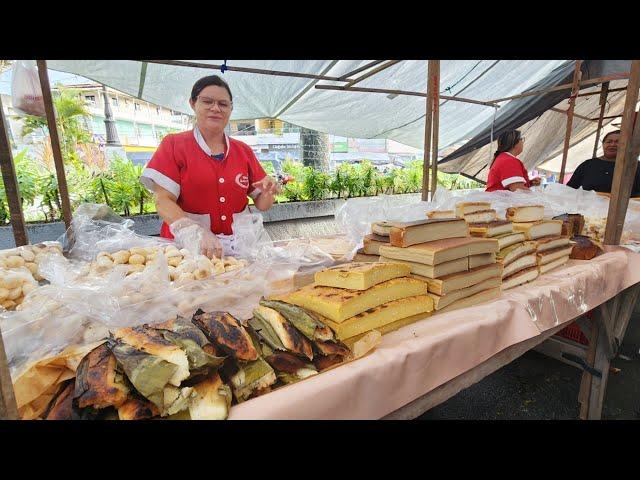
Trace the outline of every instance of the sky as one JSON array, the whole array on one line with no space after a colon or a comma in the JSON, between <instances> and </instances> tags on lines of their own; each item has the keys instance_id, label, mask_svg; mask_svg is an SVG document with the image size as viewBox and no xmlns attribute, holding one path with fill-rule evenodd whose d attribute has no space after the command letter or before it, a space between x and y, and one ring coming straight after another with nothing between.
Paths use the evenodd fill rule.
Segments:
<instances>
[{"instance_id":1,"label":"sky","mask_svg":"<svg viewBox=\"0 0 640 480\"><path fill-rule=\"evenodd\" d=\"M77 75L48 70L50 82L52 86L59 83L65 84L94 83L93 81ZM0 75L0 94L5 95L11 95L11 82L13 69L11 68Z\"/></svg>"}]
</instances>

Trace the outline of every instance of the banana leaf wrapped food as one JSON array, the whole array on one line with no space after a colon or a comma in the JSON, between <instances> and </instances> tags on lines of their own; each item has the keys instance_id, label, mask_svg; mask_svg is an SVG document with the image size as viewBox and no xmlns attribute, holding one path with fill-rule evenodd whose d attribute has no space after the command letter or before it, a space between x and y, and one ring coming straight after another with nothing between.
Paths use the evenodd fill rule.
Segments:
<instances>
[{"instance_id":1,"label":"banana leaf wrapped food","mask_svg":"<svg viewBox=\"0 0 640 480\"><path fill-rule=\"evenodd\" d=\"M334 340L334 335L330 328L325 325L311 312L309 312L298 306L275 300L266 300L264 299L260 301L260 305L277 311L299 331L307 338L312 341L329 341Z\"/></svg>"},{"instance_id":2,"label":"banana leaf wrapped food","mask_svg":"<svg viewBox=\"0 0 640 480\"><path fill-rule=\"evenodd\" d=\"M264 358L258 357L255 361L245 362L238 361L234 366L236 371L228 374L229 382L230 383L235 397L238 402L242 402L259 395L267 392L271 386L277 381L276 373Z\"/></svg>"},{"instance_id":3,"label":"banana leaf wrapped food","mask_svg":"<svg viewBox=\"0 0 640 480\"><path fill-rule=\"evenodd\" d=\"M274 369L277 373L277 378L286 384L290 384L317 374L318 372L315 366L302 360L300 357L284 352L275 352L264 358Z\"/></svg>"},{"instance_id":4,"label":"banana leaf wrapped food","mask_svg":"<svg viewBox=\"0 0 640 480\"><path fill-rule=\"evenodd\" d=\"M236 360L248 362L257 360L259 355L248 333L237 319L227 312L214 312L206 313L199 309L192 318L192 322L202 331L210 342L220 351L225 354L229 355Z\"/></svg>"},{"instance_id":5,"label":"banana leaf wrapped food","mask_svg":"<svg viewBox=\"0 0 640 480\"><path fill-rule=\"evenodd\" d=\"M307 357L296 352L288 351L282 344L279 337L272 330L269 323L256 316L249 321L249 330L256 346L265 360L275 371L277 380L285 384L293 383L318 373L313 364L309 362ZM272 348L273 342L281 348ZM276 340L268 340L272 335Z\"/></svg>"},{"instance_id":6,"label":"banana leaf wrapped food","mask_svg":"<svg viewBox=\"0 0 640 480\"><path fill-rule=\"evenodd\" d=\"M222 382L220 375L216 372L194 386L195 396L188 409L190 419L195 420L223 420L227 418L230 410L232 399L232 392L230 387Z\"/></svg>"},{"instance_id":7,"label":"banana leaf wrapped food","mask_svg":"<svg viewBox=\"0 0 640 480\"><path fill-rule=\"evenodd\" d=\"M125 402L129 394L130 389L114 355L107 344L103 343L87 354L81 361L77 369L73 397L73 418L95 418L101 414L101 410L106 410L112 407L117 408Z\"/></svg>"},{"instance_id":8,"label":"banana leaf wrapped food","mask_svg":"<svg viewBox=\"0 0 640 480\"><path fill-rule=\"evenodd\" d=\"M274 349L298 354L303 353L308 359L313 360L313 365L306 367L316 370L321 370L343 362L351 353L347 347L341 343L336 341L331 329L325 325L312 313L307 311L300 307L283 302L262 300L259 307L254 311L254 318L248 322L263 340ZM272 326L278 322L283 323L283 319L292 325L310 341L314 353L310 355L305 351L291 347L292 343L286 344L276 330ZM303 370L298 374L298 379L306 378L308 373ZM292 380L292 378L282 377L286 380ZM292 372L281 372L286 373L292 374Z\"/></svg>"},{"instance_id":9,"label":"banana leaf wrapped food","mask_svg":"<svg viewBox=\"0 0 640 480\"><path fill-rule=\"evenodd\" d=\"M285 317L275 310L261 305L254 310L254 317L248 322L264 341L268 343L271 347L277 350L289 352L303 356L311 360L313 359L313 348L311 342L296 329L292 324L287 321Z\"/></svg>"},{"instance_id":10,"label":"banana leaf wrapped food","mask_svg":"<svg viewBox=\"0 0 640 480\"><path fill-rule=\"evenodd\" d=\"M177 319L154 325L153 328L159 331L165 339L171 342L180 348L186 353L190 374L189 378L193 378L199 375L206 375L210 370L219 368L223 363L226 357L219 357L213 354L215 349L201 330L188 320L183 318L177 318Z\"/></svg>"},{"instance_id":11,"label":"banana leaf wrapped food","mask_svg":"<svg viewBox=\"0 0 640 480\"><path fill-rule=\"evenodd\" d=\"M119 342L130 346L142 352L152 355L161 359L175 367L169 383L176 387L180 386L181 382L190 377L189 361L186 352L172 341L166 339L162 331L146 325L136 327L130 328L121 328L115 332L114 337Z\"/></svg>"},{"instance_id":12,"label":"banana leaf wrapped food","mask_svg":"<svg viewBox=\"0 0 640 480\"><path fill-rule=\"evenodd\" d=\"M193 390L187 387L181 389L174 385L179 366L165 360L159 356L151 354L126 343L121 339L110 339L108 343L111 350L131 383L138 393L154 404L160 411L162 416L172 414L188 407L187 401Z\"/></svg>"},{"instance_id":13,"label":"banana leaf wrapped food","mask_svg":"<svg viewBox=\"0 0 640 480\"><path fill-rule=\"evenodd\" d=\"M47 420L71 420L73 416L73 397L75 389L75 382L74 378L62 383L56 395L52 398L43 415L43 418Z\"/></svg>"},{"instance_id":14,"label":"banana leaf wrapped food","mask_svg":"<svg viewBox=\"0 0 640 480\"><path fill-rule=\"evenodd\" d=\"M222 377L231 387L233 395L238 402L242 402L268 391L277 379L274 371L261 355L259 343L239 321L227 312L205 312L199 309L192 319L193 324L197 326L214 346L216 350L224 353L230 357L220 370Z\"/></svg>"},{"instance_id":15,"label":"banana leaf wrapped food","mask_svg":"<svg viewBox=\"0 0 640 480\"><path fill-rule=\"evenodd\" d=\"M117 409L119 420L138 420L149 419L160 415L160 411L157 406L148 400L141 396L136 394L133 394Z\"/></svg>"}]
</instances>

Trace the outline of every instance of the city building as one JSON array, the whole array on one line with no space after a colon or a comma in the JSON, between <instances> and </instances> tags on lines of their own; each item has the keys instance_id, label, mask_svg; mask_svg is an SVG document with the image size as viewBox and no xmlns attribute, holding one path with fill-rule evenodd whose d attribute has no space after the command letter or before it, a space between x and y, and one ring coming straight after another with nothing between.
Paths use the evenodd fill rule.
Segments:
<instances>
[{"instance_id":1,"label":"city building","mask_svg":"<svg viewBox=\"0 0 640 480\"><path fill-rule=\"evenodd\" d=\"M107 87L106 91L119 141L127 157L137 164L146 164L164 136L168 133L183 131L191 128L193 117L139 99ZM229 135L251 146L260 161L272 164L276 172L280 172L282 163L287 160L301 161L300 127L275 119L260 119L253 121L231 121L228 130ZM381 169L402 167L407 161L423 158L420 150L390 140L380 139L350 139L329 134L329 163L331 170L343 162L356 163L368 160ZM50 81L53 89L72 89L84 100L89 116L85 121L86 128L92 135L94 142L104 149L106 142L105 107L103 86L86 78L49 70ZM43 141L45 131L22 138L22 121L13 109L11 98L11 69L0 74L0 94L5 113L10 125L10 136L16 152L25 148L30 149Z\"/></svg>"},{"instance_id":2,"label":"city building","mask_svg":"<svg viewBox=\"0 0 640 480\"><path fill-rule=\"evenodd\" d=\"M105 92L108 97L120 144L125 153L134 163L143 164L147 162L159 144L160 140L168 133L183 131L190 128L192 117L139 99L107 87ZM75 91L84 101L89 114L85 121L85 126L92 135L94 142L102 146L106 143L104 91L102 85L77 76L50 71L49 73L53 90L68 89ZM8 118L10 127L10 135L16 151L31 147L41 142L44 137L44 132L36 133L23 138L21 117L13 109L10 89L11 71L9 70L0 75L0 95L6 118Z\"/></svg>"}]
</instances>

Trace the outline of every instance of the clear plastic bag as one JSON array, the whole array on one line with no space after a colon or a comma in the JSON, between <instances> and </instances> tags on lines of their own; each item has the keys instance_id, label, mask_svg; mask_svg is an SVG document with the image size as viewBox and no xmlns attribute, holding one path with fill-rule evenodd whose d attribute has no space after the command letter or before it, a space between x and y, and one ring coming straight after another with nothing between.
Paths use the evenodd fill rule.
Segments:
<instances>
[{"instance_id":1,"label":"clear plastic bag","mask_svg":"<svg viewBox=\"0 0 640 480\"><path fill-rule=\"evenodd\" d=\"M26 296L19 311L2 313L0 321L12 375L29 363L60 352L69 345L83 345L98 340L117 328L165 321L176 316L179 292L170 284L165 256L159 253L153 264L141 272L126 276L126 267L118 265L104 277L85 276L86 264L51 255L42 263L43 271L50 284L35 289Z\"/></svg>"},{"instance_id":2,"label":"clear plastic bag","mask_svg":"<svg viewBox=\"0 0 640 480\"><path fill-rule=\"evenodd\" d=\"M15 111L22 114L44 117L46 116L36 60L17 60L13 63L11 92L12 98L12 106Z\"/></svg>"},{"instance_id":3,"label":"clear plastic bag","mask_svg":"<svg viewBox=\"0 0 640 480\"><path fill-rule=\"evenodd\" d=\"M134 222L130 219L125 219L116 214L111 208L103 204L96 204L86 203L79 206L74 213L72 221L72 226L59 240L62 244L69 257L87 261L93 260L99 252L105 251L111 253L121 250L136 247L165 246L172 242L168 240L157 237L142 236L135 233L133 229Z\"/></svg>"},{"instance_id":4,"label":"clear plastic bag","mask_svg":"<svg viewBox=\"0 0 640 480\"><path fill-rule=\"evenodd\" d=\"M414 197L403 197L399 198L387 195L382 195L375 197L356 198L349 199L337 209L335 216L337 222L345 233L348 239L353 243L354 247L351 257L363 246L363 237L371 232L371 223L378 221L392 221L405 222L426 219L426 211L437 209L437 204L433 202L424 202Z\"/></svg>"},{"instance_id":5,"label":"clear plastic bag","mask_svg":"<svg viewBox=\"0 0 640 480\"><path fill-rule=\"evenodd\" d=\"M223 246L224 255L251 260L255 258L259 250L265 245L271 243L271 239L264 228L262 215L258 213L252 213L247 210L234 214L232 227L233 235L217 235Z\"/></svg>"},{"instance_id":6,"label":"clear plastic bag","mask_svg":"<svg viewBox=\"0 0 640 480\"><path fill-rule=\"evenodd\" d=\"M227 311L237 318L242 320L251 318L253 311L262 296L269 295L272 290L270 282L273 281L272 267L267 265L254 263L244 268L228 272L208 279L174 284L170 296L170 302L178 314L185 317L191 317L199 307L207 311Z\"/></svg>"}]
</instances>

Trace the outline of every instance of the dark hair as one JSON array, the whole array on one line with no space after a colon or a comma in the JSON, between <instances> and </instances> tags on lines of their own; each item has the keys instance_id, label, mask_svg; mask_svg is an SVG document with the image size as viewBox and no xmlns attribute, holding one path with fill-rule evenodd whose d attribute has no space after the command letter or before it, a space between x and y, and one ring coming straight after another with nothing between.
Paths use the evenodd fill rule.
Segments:
<instances>
[{"instance_id":1,"label":"dark hair","mask_svg":"<svg viewBox=\"0 0 640 480\"><path fill-rule=\"evenodd\" d=\"M604 143L609 135L616 134L620 134L621 132L621 130L617 130L609 132L603 137L602 142Z\"/></svg>"},{"instance_id":2,"label":"dark hair","mask_svg":"<svg viewBox=\"0 0 640 480\"><path fill-rule=\"evenodd\" d=\"M227 83L223 79L216 75L209 76L203 77L196 81L192 88L191 95L190 99L194 102L196 101L198 96L205 87L212 86L216 86L221 87L226 89L229 94L231 102L233 100L232 93Z\"/></svg>"},{"instance_id":3,"label":"dark hair","mask_svg":"<svg viewBox=\"0 0 640 480\"><path fill-rule=\"evenodd\" d=\"M498 135L498 147L494 155L494 161L500 153L506 152L514 148L514 147L522 138L520 130L507 130Z\"/></svg>"}]
</instances>

